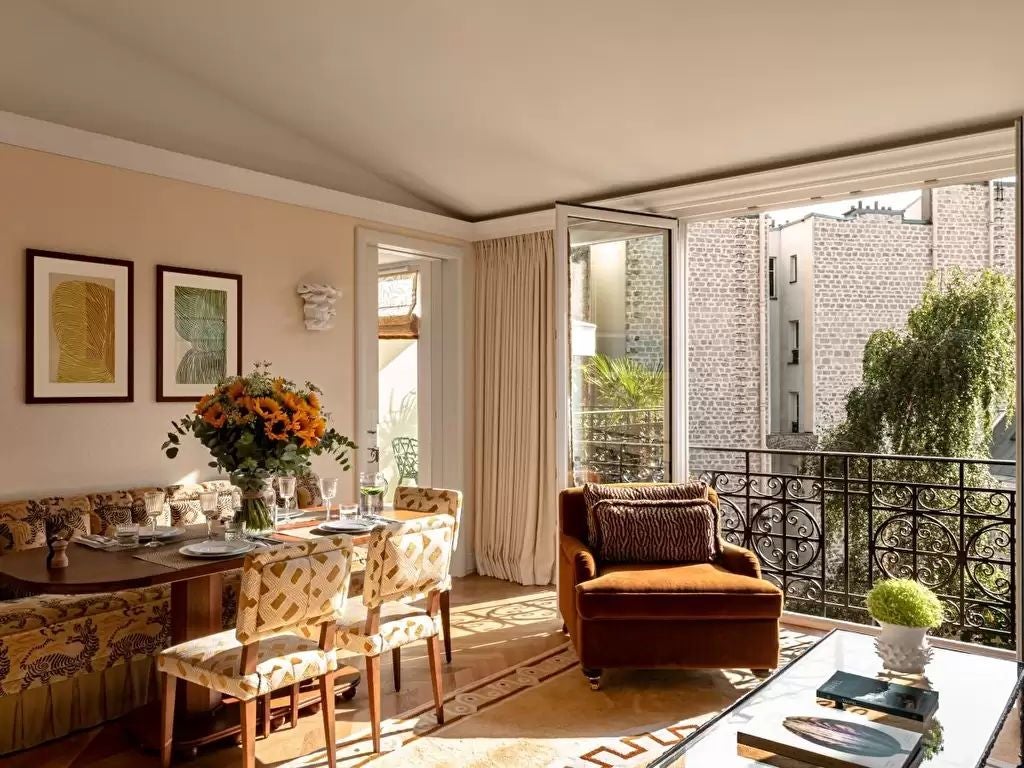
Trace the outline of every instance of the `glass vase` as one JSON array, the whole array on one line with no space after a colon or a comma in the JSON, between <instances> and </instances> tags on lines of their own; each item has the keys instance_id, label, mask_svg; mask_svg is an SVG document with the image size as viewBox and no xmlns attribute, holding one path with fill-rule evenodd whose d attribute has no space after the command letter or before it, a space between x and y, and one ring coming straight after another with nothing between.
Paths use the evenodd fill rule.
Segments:
<instances>
[{"instance_id":1,"label":"glass vase","mask_svg":"<svg viewBox=\"0 0 1024 768\"><path fill-rule=\"evenodd\" d=\"M235 514L235 520L243 524L247 532L256 534L273 530L273 516L272 512L276 499L272 486L268 484L269 478L265 476L260 476L233 474L230 481L241 490L241 503Z\"/></svg>"}]
</instances>

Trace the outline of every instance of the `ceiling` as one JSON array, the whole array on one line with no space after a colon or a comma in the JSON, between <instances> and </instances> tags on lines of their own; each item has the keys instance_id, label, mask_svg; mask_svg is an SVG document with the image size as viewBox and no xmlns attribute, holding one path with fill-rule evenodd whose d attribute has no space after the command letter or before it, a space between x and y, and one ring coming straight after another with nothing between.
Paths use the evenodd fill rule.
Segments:
<instances>
[{"instance_id":1,"label":"ceiling","mask_svg":"<svg viewBox=\"0 0 1024 768\"><path fill-rule=\"evenodd\" d=\"M0 109L399 204L473 220L549 206L554 200L581 201L725 172L978 125L1024 112L1023 1L991 0L981 6L956 0L862 0L840 4L809 0L557 0L302 0L293 4L274 0L3 0L0 4Z\"/></svg>"}]
</instances>

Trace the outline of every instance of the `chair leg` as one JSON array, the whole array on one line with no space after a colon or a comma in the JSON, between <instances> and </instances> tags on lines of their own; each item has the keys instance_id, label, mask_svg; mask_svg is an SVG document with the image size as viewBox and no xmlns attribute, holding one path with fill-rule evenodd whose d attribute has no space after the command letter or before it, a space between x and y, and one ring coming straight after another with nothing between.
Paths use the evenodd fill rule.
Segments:
<instances>
[{"instance_id":1,"label":"chair leg","mask_svg":"<svg viewBox=\"0 0 1024 768\"><path fill-rule=\"evenodd\" d=\"M270 734L271 718L271 694L269 693L262 696L262 711L261 734L262 738L268 738Z\"/></svg>"},{"instance_id":2,"label":"chair leg","mask_svg":"<svg viewBox=\"0 0 1024 768\"><path fill-rule=\"evenodd\" d=\"M593 668L583 668L583 673L588 681L592 691L600 690L602 670Z\"/></svg>"},{"instance_id":3,"label":"chair leg","mask_svg":"<svg viewBox=\"0 0 1024 768\"><path fill-rule=\"evenodd\" d=\"M375 753L379 753L381 749L381 696L380 673L380 656L367 656L366 660L367 680L367 689L369 703L373 748Z\"/></svg>"},{"instance_id":4,"label":"chair leg","mask_svg":"<svg viewBox=\"0 0 1024 768\"><path fill-rule=\"evenodd\" d=\"M450 626L450 591L445 591L440 593L440 609L444 639L445 657L449 664L452 660L451 637Z\"/></svg>"},{"instance_id":5,"label":"chair leg","mask_svg":"<svg viewBox=\"0 0 1024 768\"><path fill-rule=\"evenodd\" d=\"M401 690L401 647L397 647L392 650L392 663L393 671L394 689L396 692Z\"/></svg>"},{"instance_id":6,"label":"chair leg","mask_svg":"<svg viewBox=\"0 0 1024 768\"><path fill-rule=\"evenodd\" d=\"M444 724L443 688L441 676L441 669L440 646L437 635L427 637L429 667L431 676L437 724Z\"/></svg>"},{"instance_id":7,"label":"chair leg","mask_svg":"<svg viewBox=\"0 0 1024 768\"><path fill-rule=\"evenodd\" d=\"M319 679L320 702L323 719L328 768L336 768L335 704L334 690L335 672L330 672Z\"/></svg>"},{"instance_id":8,"label":"chair leg","mask_svg":"<svg viewBox=\"0 0 1024 768\"><path fill-rule=\"evenodd\" d=\"M177 686L177 678L165 673L160 673L162 710L160 744L161 742L161 762L162 768L170 768L172 756L173 740L173 728L176 690Z\"/></svg>"},{"instance_id":9,"label":"chair leg","mask_svg":"<svg viewBox=\"0 0 1024 768\"><path fill-rule=\"evenodd\" d=\"M252 699L240 703L240 712L242 759L242 768L255 768L255 750L257 707L257 699Z\"/></svg>"},{"instance_id":10,"label":"chair leg","mask_svg":"<svg viewBox=\"0 0 1024 768\"><path fill-rule=\"evenodd\" d=\"M291 688L290 697L290 724L293 728L297 726L299 711L300 683L294 683Z\"/></svg>"}]
</instances>

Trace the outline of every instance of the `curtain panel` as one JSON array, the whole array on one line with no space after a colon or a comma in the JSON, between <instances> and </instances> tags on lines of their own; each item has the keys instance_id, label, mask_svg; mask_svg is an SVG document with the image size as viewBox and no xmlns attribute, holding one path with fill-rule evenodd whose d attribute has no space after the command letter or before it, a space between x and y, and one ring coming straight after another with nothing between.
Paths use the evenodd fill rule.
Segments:
<instances>
[{"instance_id":1,"label":"curtain panel","mask_svg":"<svg viewBox=\"0 0 1024 768\"><path fill-rule=\"evenodd\" d=\"M475 359L475 552L478 573L528 585L546 585L554 581L556 546L555 399L554 244L552 231L482 241L476 244Z\"/></svg>"}]
</instances>

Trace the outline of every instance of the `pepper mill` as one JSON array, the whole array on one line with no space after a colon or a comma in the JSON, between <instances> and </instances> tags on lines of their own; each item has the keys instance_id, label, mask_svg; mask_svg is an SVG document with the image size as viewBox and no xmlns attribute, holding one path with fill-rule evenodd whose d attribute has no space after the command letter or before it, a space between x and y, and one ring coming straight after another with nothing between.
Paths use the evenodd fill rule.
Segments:
<instances>
[{"instance_id":1,"label":"pepper mill","mask_svg":"<svg viewBox=\"0 0 1024 768\"><path fill-rule=\"evenodd\" d=\"M56 538L49 541L49 553L47 557L47 568L54 569L66 568L69 564L67 553L69 541L65 539Z\"/></svg>"}]
</instances>

